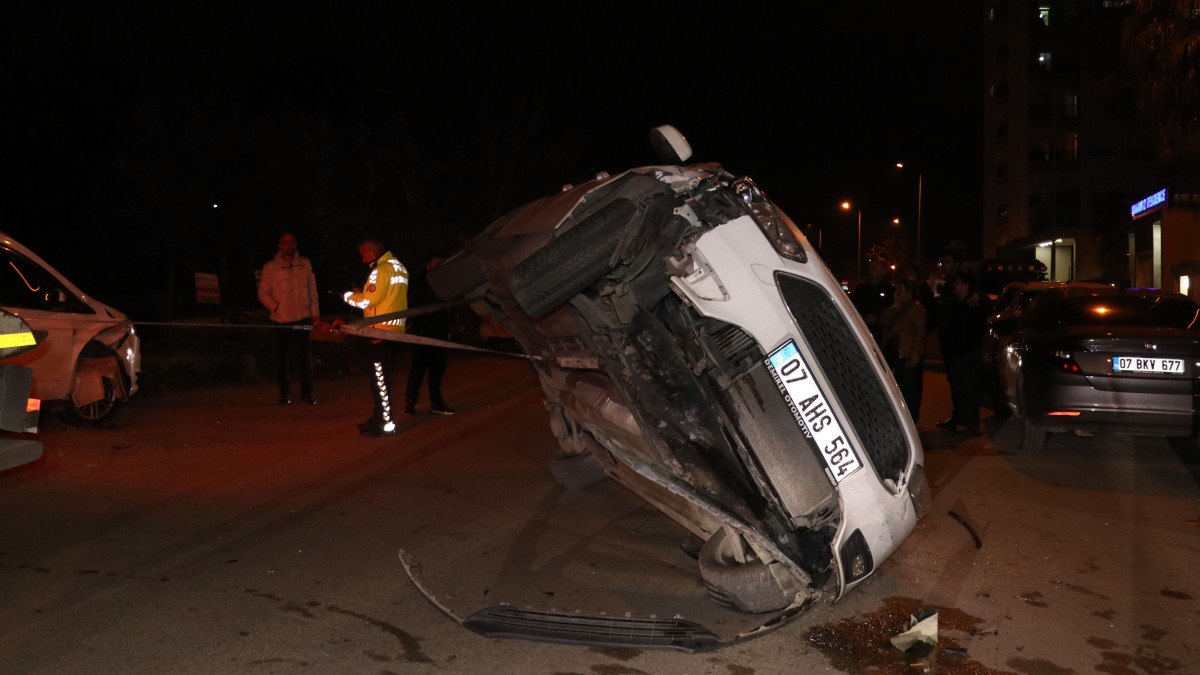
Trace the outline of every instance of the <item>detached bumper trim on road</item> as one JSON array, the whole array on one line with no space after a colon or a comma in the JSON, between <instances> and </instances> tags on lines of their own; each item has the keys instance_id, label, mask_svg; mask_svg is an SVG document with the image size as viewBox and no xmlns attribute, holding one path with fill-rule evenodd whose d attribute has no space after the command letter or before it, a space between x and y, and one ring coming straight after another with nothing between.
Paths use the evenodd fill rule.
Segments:
<instances>
[{"instance_id":1,"label":"detached bumper trim on road","mask_svg":"<svg viewBox=\"0 0 1200 675\"><path fill-rule=\"evenodd\" d=\"M686 651L702 651L720 645L719 638L701 625L682 619L647 619L590 615L542 611L500 605L488 607L467 618L463 623L465 627L488 638L521 638L570 644L599 644L671 649Z\"/></svg>"}]
</instances>

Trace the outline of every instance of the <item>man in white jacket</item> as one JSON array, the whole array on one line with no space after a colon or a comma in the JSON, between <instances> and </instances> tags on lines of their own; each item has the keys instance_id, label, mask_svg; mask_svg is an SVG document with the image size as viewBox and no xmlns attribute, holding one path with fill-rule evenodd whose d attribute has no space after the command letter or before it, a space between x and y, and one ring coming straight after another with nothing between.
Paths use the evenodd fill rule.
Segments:
<instances>
[{"instance_id":1,"label":"man in white jacket","mask_svg":"<svg viewBox=\"0 0 1200 675\"><path fill-rule=\"evenodd\" d=\"M319 315L317 289L310 261L298 253L296 237L288 231L281 235L276 256L264 265L258 290L258 299L269 312L271 321L280 326L275 332L279 397L280 404L290 405L289 362L294 358L299 365L301 398L307 404L314 405L312 368L309 343L310 333L304 326L310 326Z\"/></svg>"}]
</instances>

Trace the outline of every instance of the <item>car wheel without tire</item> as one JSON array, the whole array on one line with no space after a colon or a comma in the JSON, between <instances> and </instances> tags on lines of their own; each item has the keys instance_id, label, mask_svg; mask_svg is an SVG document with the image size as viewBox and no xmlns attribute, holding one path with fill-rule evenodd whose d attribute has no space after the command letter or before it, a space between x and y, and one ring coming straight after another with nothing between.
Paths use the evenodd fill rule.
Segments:
<instances>
[{"instance_id":1,"label":"car wheel without tire","mask_svg":"<svg viewBox=\"0 0 1200 675\"><path fill-rule=\"evenodd\" d=\"M554 478L559 485L570 490L582 489L602 482L606 477L603 465L590 452L584 452L580 454L565 456L558 453L550 459L550 469Z\"/></svg>"},{"instance_id":2,"label":"car wheel without tire","mask_svg":"<svg viewBox=\"0 0 1200 675\"><path fill-rule=\"evenodd\" d=\"M80 406L70 405L71 412L78 421L89 424L99 424L112 417L120 404L117 387L109 378L103 378L104 397L96 401Z\"/></svg>"},{"instance_id":3,"label":"car wheel without tire","mask_svg":"<svg viewBox=\"0 0 1200 675\"><path fill-rule=\"evenodd\" d=\"M782 589L766 565L744 546L741 536L731 534L723 527L714 533L703 545L698 558L700 574L711 598L720 605L747 613L762 613L780 610L791 604L794 598Z\"/></svg>"}]
</instances>

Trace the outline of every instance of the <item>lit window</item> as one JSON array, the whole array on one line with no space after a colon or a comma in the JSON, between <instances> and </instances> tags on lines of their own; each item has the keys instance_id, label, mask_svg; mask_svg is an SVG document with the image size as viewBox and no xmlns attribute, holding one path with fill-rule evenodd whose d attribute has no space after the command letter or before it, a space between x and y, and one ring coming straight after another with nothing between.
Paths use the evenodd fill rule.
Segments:
<instances>
[{"instance_id":1,"label":"lit window","mask_svg":"<svg viewBox=\"0 0 1200 675\"><path fill-rule=\"evenodd\" d=\"M1050 25L1050 6L1038 6L1038 19L1046 26Z\"/></svg>"},{"instance_id":2,"label":"lit window","mask_svg":"<svg viewBox=\"0 0 1200 675\"><path fill-rule=\"evenodd\" d=\"M1044 70L1051 70L1051 52L1040 52L1037 58L1038 66Z\"/></svg>"},{"instance_id":3,"label":"lit window","mask_svg":"<svg viewBox=\"0 0 1200 675\"><path fill-rule=\"evenodd\" d=\"M1190 291L1190 275L1181 275L1179 278L1179 292L1184 295L1189 295Z\"/></svg>"}]
</instances>

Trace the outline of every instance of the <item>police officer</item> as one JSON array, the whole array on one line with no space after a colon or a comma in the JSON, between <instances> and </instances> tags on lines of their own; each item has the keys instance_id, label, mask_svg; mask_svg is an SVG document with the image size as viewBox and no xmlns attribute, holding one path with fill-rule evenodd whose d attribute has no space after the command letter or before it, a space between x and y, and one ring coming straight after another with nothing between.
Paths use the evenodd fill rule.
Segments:
<instances>
[{"instance_id":1,"label":"police officer","mask_svg":"<svg viewBox=\"0 0 1200 675\"><path fill-rule=\"evenodd\" d=\"M372 267L365 288L346 292L343 297L348 304L363 310L365 318L407 310L408 283L409 277L407 270L377 237L364 237L357 246L362 262ZM370 437L394 434L395 428L391 406L392 399L390 381L398 343L391 340L369 338L366 345L367 361L375 405L372 417L358 427L362 435ZM372 328L399 333L405 333L405 319L399 318L373 325Z\"/></svg>"}]
</instances>

